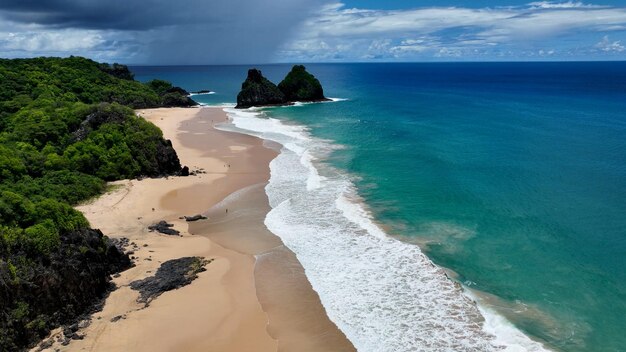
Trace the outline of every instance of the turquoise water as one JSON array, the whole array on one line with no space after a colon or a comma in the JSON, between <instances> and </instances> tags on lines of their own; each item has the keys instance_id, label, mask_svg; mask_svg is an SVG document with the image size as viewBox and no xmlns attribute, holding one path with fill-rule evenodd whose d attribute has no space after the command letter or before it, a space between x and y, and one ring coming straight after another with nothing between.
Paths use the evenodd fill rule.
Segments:
<instances>
[{"instance_id":1,"label":"turquoise water","mask_svg":"<svg viewBox=\"0 0 626 352\"><path fill-rule=\"evenodd\" d=\"M419 245L434 262L453 271L465 286L477 291L487 305L494 306L519 328L556 349L567 351L626 351L626 197L626 63L498 63L492 64L342 64L306 66L323 82L327 96L349 99L341 102L271 109L265 114L309 127L311 134L342 146L323 161L350 175L376 220L401 240ZM247 68L236 66L134 68L138 79L167 78L189 90L212 89L217 94L193 97L207 104L232 103ZM260 67L276 83L290 68L282 64Z\"/></svg>"}]
</instances>

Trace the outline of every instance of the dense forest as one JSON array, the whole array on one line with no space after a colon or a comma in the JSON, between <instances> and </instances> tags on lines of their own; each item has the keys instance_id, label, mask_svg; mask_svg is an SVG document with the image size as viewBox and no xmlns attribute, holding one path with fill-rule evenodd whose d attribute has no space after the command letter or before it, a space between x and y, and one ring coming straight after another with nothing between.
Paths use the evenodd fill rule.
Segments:
<instances>
[{"instance_id":1,"label":"dense forest","mask_svg":"<svg viewBox=\"0 0 626 352\"><path fill-rule=\"evenodd\" d=\"M0 60L0 351L12 351L26 348L48 333L53 327L68 323L88 310L109 288L109 274L127 268L131 262L101 232L89 229L89 223L81 213L73 209L72 205L103 193L106 181L144 176L153 177L180 173L181 166L175 151L157 127L136 116L132 109L165 106L189 106L194 104L185 91L161 80L155 80L145 84L135 81L127 66L102 64L80 57Z\"/></svg>"}]
</instances>

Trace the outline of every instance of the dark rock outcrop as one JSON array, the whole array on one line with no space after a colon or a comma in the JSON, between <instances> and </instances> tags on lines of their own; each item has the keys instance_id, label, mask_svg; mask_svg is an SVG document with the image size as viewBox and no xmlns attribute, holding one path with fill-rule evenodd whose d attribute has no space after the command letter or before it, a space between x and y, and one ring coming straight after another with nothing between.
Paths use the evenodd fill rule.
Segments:
<instances>
[{"instance_id":1,"label":"dark rock outcrop","mask_svg":"<svg viewBox=\"0 0 626 352\"><path fill-rule=\"evenodd\" d=\"M157 223L149 226L148 229L151 231L156 231L160 233L168 235L179 236L180 232L171 228L175 225L165 222L167 221L161 221Z\"/></svg>"},{"instance_id":2,"label":"dark rock outcrop","mask_svg":"<svg viewBox=\"0 0 626 352\"><path fill-rule=\"evenodd\" d=\"M187 285L197 278L197 274L206 270L205 266L213 260L207 260L201 257L184 257L165 262L160 266L155 275L144 279L131 282L130 287L134 290L139 291L140 295L136 302L142 303L148 306L150 302L156 298L164 292L176 289Z\"/></svg>"},{"instance_id":3,"label":"dark rock outcrop","mask_svg":"<svg viewBox=\"0 0 626 352\"><path fill-rule=\"evenodd\" d=\"M189 92L180 87L173 86L170 82L157 79L153 79L145 84L156 93L160 98L160 102L159 106L166 107L186 107L199 105L189 97Z\"/></svg>"},{"instance_id":4,"label":"dark rock outcrop","mask_svg":"<svg viewBox=\"0 0 626 352\"><path fill-rule=\"evenodd\" d=\"M263 76L260 70L254 69L249 69L247 79L243 82L241 90L237 97L237 104L236 108L248 108L254 106L280 105L285 103L285 98L283 93L278 88L278 87Z\"/></svg>"},{"instance_id":5,"label":"dark rock outcrop","mask_svg":"<svg viewBox=\"0 0 626 352\"><path fill-rule=\"evenodd\" d=\"M197 215L191 216L184 216L184 219L188 222L192 222L200 220L204 220L208 218L200 214Z\"/></svg>"},{"instance_id":6,"label":"dark rock outcrop","mask_svg":"<svg viewBox=\"0 0 626 352\"><path fill-rule=\"evenodd\" d=\"M182 169L178 156L170 140L160 140L157 145L156 158L158 166L157 170L155 170L153 174L147 176L153 177L169 175L176 175L180 173Z\"/></svg>"},{"instance_id":7,"label":"dark rock outcrop","mask_svg":"<svg viewBox=\"0 0 626 352\"><path fill-rule=\"evenodd\" d=\"M117 78L131 81L134 80L134 75L129 69L126 65L123 65L115 63L111 65L105 63L101 63L98 67L102 71L108 74Z\"/></svg>"},{"instance_id":8,"label":"dark rock outcrop","mask_svg":"<svg viewBox=\"0 0 626 352\"><path fill-rule=\"evenodd\" d=\"M166 90L166 93L176 93L181 95L185 95L185 96L189 95L189 92L182 88L177 86L174 86Z\"/></svg>"},{"instance_id":9,"label":"dark rock outcrop","mask_svg":"<svg viewBox=\"0 0 626 352\"><path fill-rule=\"evenodd\" d=\"M309 73L303 65L295 65L280 84L277 86L284 95L287 102L294 102L299 101L304 102L323 101L327 101L328 99L324 97L323 89L319 80Z\"/></svg>"},{"instance_id":10,"label":"dark rock outcrop","mask_svg":"<svg viewBox=\"0 0 626 352\"><path fill-rule=\"evenodd\" d=\"M248 70L248 76L242 85L242 89L237 97L237 104L236 108L247 108L255 106L267 106L288 105L298 102L317 102L330 100L324 96L323 89L319 80L309 73L303 65L295 65L282 82L277 86L262 76L261 71L254 69Z\"/></svg>"},{"instance_id":11,"label":"dark rock outcrop","mask_svg":"<svg viewBox=\"0 0 626 352\"><path fill-rule=\"evenodd\" d=\"M97 129L102 125L106 123L115 123L119 124L124 122L128 119L127 111L123 109L117 109L112 107L112 104L106 103L101 103L94 109L95 111L88 115L81 123L78 129L72 133L76 141L80 141L86 138L92 131Z\"/></svg>"},{"instance_id":12,"label":"dark rock outcrop","mask_svg":"<svg viewBox=\"0 0 626 352\"><path fill-rule=\"evenodd\" d=\"M166 90L162 95L162 105L165 107L187 107L199 105L189 97L189 92L180 87L175 86Z\"/></svg>"},{"instance_id":13,"label":"dark rock outcrop","mask_svg":"<svg viewBox=\"0 0 626 352\"><path fill-rule=\"evenodd\" d=\"M99 230L84 229L61 235L59 246L52 251L48 257L43 257L29 254L26 248L14 254L0 256L0 293L0 315L5 316L0 321L0 351L21 351L47 335L51 328L72 323L79 317L94 310L94 306L112 287L110 275L132 266L129 257L118 250Z\"/></svg>"},{"instance_id":14,"label":"dark rock outcrop","mask_svg":"<svg viewBox=\"0 0 626 352\"><path fill-rule=\"evenodd\" d=\"M120 320L125 318L125 316L121 315L117 315L119 316L116 316L110 319L110 322L114 323Z\"/></svg>"}]
</instances>

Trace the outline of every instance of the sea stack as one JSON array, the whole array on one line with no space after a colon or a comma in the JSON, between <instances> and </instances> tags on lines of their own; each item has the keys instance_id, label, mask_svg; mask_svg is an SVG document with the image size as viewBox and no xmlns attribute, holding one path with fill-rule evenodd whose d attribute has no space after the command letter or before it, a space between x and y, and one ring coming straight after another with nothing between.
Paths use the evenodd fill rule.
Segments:
<instances>
[{"instance_id":1,"label":"sea stack","mask_svg":"<svg viewBox=\"0 0 626 352\"><path fill-rule=\"evenodd\" d=\"M260 70L256 69L250 69L248 72L248 76L242 85L242 89L237 97L237 104L236 108L248 108L254 106L263 106L284 104L286 102L284 94L278 89L278 87L263 76Z\"/></svg>"},{"instance_id":2,"label":"sea stack","mask_svg":"<svg viewBox=\"0 0 626 352\"><path fill-rule=\"evenodd\" d=\"M323 89L318 79L311 74L307 72L305 66L301 65L294 65L292 69L278 86L281 92L285 95L285 99L289 102L294 102L299 101L303 102L322 101L330 100L324 97Z\"/></svg>"},{"instance_id":3,"label":"sea stack","mask_svg":"<svg viewBox=\"0 0 626 352\"><path fill-rule=\"evenodd\" d=\"M297 102L310 102L329 101L324 96L323 89L319 80L309 73L303 65L295 65L283 80L277 86L261 75L261 70L253 69L249 69L247 78L242 85L242 89L237 97L237 104L236 108L248 108L254 106L264 106L287 105Z\"/></svg>"}]
</instances>

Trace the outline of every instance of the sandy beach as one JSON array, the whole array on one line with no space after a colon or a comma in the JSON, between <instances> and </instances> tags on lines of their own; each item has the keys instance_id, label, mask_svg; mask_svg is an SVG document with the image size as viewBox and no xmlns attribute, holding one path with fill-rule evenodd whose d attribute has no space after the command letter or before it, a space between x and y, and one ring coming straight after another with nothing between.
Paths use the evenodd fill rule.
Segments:
<instances>
[{"instance_id":1,"label":"sandy beach","mask_svg":"<svg viewBox=\"0 0 626 352\"><path fill-rule=\"evenodd\" d=\"M269 179L269 163L277 154L278 146L251 136L217 130L214 125L227 122L227 114L219 108L143 109L136 113L161 128L165 138L171 140L183 165L203 172L193 176L121 181L115 182L111 191L91 202L77 207L88 219L93 227L101 229L110 238L129 238L136 265L113 280L118 288L109 295L102 309L78 333L84 337L65 346L56 343L48 350L80 351L354 351L353 347L342 332L329 320L316 292L312 288L294 254L264 226L263 220L270 208L263 188ZM187 256L200 256L213 260L192 284L163 294L145 307L137 302L138 293L129 288L130 282L153 275L163 261ZM161 220L171 222L182 236L168 236L149 231L146 227ZM203 213L208 220L187 223L179 217Z\"/></svg>"}]
</instances>

